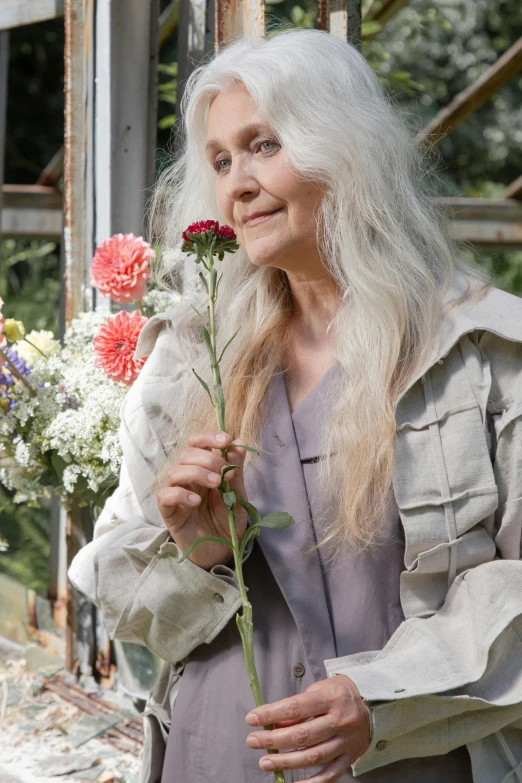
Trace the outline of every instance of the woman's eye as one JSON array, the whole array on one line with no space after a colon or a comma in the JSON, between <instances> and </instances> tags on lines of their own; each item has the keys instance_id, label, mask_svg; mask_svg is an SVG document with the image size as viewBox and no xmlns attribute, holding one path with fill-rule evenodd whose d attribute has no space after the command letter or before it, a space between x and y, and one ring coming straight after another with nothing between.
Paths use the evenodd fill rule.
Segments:
<instances>
[{"instance_id":1,"label":"woman's eye","mask_svg":"<svg viewBox=\"0 0 522 783\"><path fill-rule=\"evenodd\" d=\"M260 146L264 144L272 144L277 145L277 142L270 140L265 140L261 142L260 142L258 146Z\"/></svg>"},{"instance_id":2,"label":"woman's eye","mask_svg":"<svg viewBox=\"0 0 522 783\"><path fill-rule=\"evenodd\" d=\"M215 161L213 168L219 173L225 170L219 166L222 162L227 163L229 160L221 158L221 159ZM278 146L278 142L271 140L263 140L256 145L255 150L266 144Z\"/></svg>"}]
</instances>

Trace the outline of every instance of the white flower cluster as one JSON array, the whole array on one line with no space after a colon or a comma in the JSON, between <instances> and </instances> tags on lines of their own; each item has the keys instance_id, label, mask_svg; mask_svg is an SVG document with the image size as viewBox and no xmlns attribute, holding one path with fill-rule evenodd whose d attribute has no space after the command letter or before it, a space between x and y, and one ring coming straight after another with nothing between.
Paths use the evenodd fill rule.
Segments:
<instances>
[{"instance_id":1,"label":"white flower cluster","mask_svg":"<svg viewBox=\"0 0 522 783\"><path fill-rule=\"evenodd\" d=\"M152 289L144 295L142 300L148 312L157 313L165 312L173 306L179 303L182 299L182 295L176 292L172 292L156 289Z\"/></svg>"},{"instance_id":2,"label":"white flower cluster","mask_svg":"<svg viewBox=\"0 0 522 783\"><path fill-rule=\"evenodd\" d=\"M7 389L7 395L0 399L0 483L15 491L14 502L38 505L40 498L49 496L48 486L53 486L66 508L74 502L80 505L93 504L101 507L117 482L121 463L121 449L118 435L121 403L129 387L124 384L110 380L103 371L95 366L93 338L108 315L101 313L85 313L73 320L65 335L63 347L47 334L31 333L36 350L28 350L24 340L11 346L33 367L26 378L31 389L19 381ZM149 312L160 312L169 308L180 299L177 295L154 291L148 293L146 305Z\"/></svg>"}]
</instances>

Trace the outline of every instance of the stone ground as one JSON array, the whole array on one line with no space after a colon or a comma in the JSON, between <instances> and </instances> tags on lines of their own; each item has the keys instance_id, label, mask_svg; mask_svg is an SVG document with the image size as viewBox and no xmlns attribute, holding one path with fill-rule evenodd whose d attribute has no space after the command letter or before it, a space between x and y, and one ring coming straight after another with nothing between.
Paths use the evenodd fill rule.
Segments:
<instances>
[{"instance_id":1,"label":"stone ground","mask_svg":"<svg viewBox=\"0 0 522 783\"><path fill-rule=\"evenodd\" d=\"M63 670L63 663L57 658L34 644L22 648L0 637L0 783L83 783L138 783L140 746L129 740L128 747L114 747L103 733L119 720L119 716L92 716L44 687L44 678L57 673L67 681L68 676ZM103 689L94 683L89 683L87 689L104 699L115 702L121 711L140 716L127 697ZM71 676L71 684L79 685Z\"/></svg>"}]
</instances>

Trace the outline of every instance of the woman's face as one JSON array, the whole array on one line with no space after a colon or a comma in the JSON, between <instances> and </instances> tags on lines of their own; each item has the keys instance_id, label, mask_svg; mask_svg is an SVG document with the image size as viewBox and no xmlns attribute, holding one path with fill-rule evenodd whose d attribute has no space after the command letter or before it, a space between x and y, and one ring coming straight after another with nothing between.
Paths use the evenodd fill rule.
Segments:
<instances>
[{"instance_id":1,"label":"woman's face","mask_svg":"<svg viewBox=\"0 0 522 783\"><path fill-rule=\"evenodd\" d=\"M260 115L249 93L243 85L235 84L217 96L210 107L207 134L207 154L209 162L216 170L215 191L219 207L228 224L234 229L239 242L245 249L251 262L259 266L271 265L292 273L304 272L310 274L322 267L317 248L314 212L323 192L323 184L303 181L289 167L284 150L269 126ZM245 217L256 212L274 212L269 216L257 221L243 222Z\"/></svg>"}]
</instances>

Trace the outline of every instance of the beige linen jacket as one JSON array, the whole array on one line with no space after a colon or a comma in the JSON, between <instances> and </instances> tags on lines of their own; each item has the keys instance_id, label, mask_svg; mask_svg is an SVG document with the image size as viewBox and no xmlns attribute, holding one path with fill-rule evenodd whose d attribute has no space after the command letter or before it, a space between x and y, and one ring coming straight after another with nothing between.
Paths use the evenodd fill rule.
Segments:
<instances>
[{"instance_id":1,"label":"beige linen jacket","mask_svg":"<svg viewBox=\"0 0 522 783\"><path fill-rule=\"evenodd\" d=\"M352 766L354 776L404 758L444 754L465 743L469 749L475 783L510 783L522 780L522 469L522 299L493 288L480 302L459 304L445 315L431 358L400 400L397 412L396 462L393 483L405 535L405 569L401 576L401 605L406 618L383 649L324 661L328 677L343 672L355 681L371 713L375 731L370 747ZM159 783L171 712L186 657L198 645L211 642L241 606L234 570L220 565L207 572L188 560L178 565L179 551L165 527L149 487L169 448L169 399L183 392L188 369L174 348L165 325L169 312L151 318L141 333L136 355L149 357L139 377L122 402L120 434L123 454L120 483L97 521L93 540L78 553L69 570L70 581L102 610L109 637L144 644L166 662L145 710L145 740L142 783ZM466 289L466 279L456 271L447 303L457 299Z\"/></svg>"}]
</instances>

